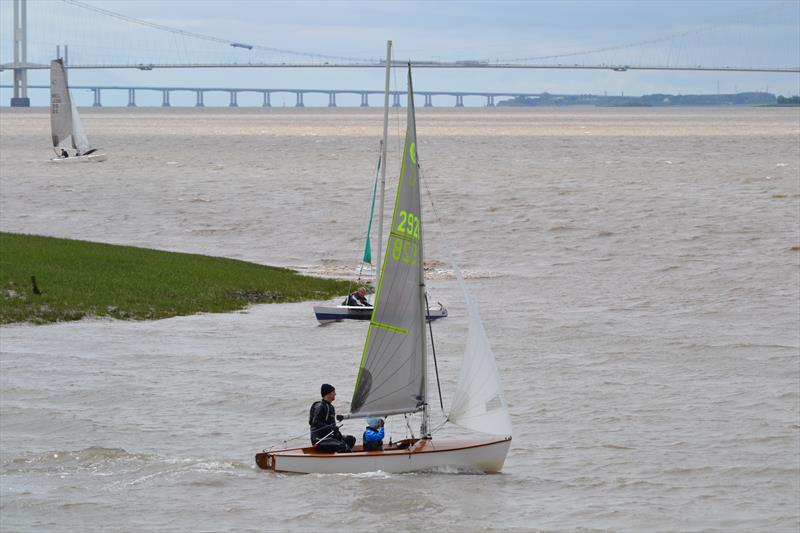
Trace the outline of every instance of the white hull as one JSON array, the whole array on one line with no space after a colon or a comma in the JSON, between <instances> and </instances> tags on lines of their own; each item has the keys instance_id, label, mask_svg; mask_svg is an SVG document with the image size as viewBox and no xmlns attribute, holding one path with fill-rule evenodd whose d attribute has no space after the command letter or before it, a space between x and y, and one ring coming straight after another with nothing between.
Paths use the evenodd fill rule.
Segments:
<instances>
[{"instance_id":1,"label":"white hull","mask_svg":"<svg viewBox=\"0 0 800 533\"><path fill-rule=\"evenodd\" d=\"M69 163L92 162L102 162L107 160L107 155L103 153L93 153L93 154L77 156L64 157L60 157L54 158L49 160L50 163Z\"/></svg>"},{"instance_id":2,"label":"white hull","mask_svg":"<svg viewBox=\"0 0 800 533\"><path fill-rule=\"evenodd\" d=\"M354 320L370 320L372 316L373 307L369 306L348 306L341 305L337 306L314 306L315 316L320 323L328 323L347 319ZM430 309L428 313L428 320L431 321L447 317L449 312L443 307L436 309Z\"/></svg>"},{"instance_id":3,"label":"white hull","mask_svg":"<svg viewBox=\"0 0 800 533\"><path fill-rule=\"evenodd\" d=\"M260 468L281 472L306 473L362 473L380 471L388 473L402 473L420 471L452 470L457 471L495 473L501 471L510 446L511 437L478 441L454 441L418 440L407 449L372 452L355 451L350 453L323 454L317 452L312 448L303 448L256 454L256 462Z\"/></svg>"}]
</instances>

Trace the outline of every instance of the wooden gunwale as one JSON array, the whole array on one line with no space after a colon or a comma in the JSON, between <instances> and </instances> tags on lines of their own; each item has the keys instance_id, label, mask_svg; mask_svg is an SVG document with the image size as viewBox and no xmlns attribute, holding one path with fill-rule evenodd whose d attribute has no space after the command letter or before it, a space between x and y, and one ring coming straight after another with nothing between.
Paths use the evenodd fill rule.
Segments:
<instances>
[{"instance_id":1,"label":"wooden gunwale","mask_svg":"<svg viewBox=\"0 0 800 533\"><path fill-rule=\"evenodd\" d=\"M282 457L304 457L318 459L353 459L366 457L429 454L456 451L487 446L504 442L510 441L511 437L480 441L468 440L442 441L443 447L436 449L427 448L433 441L429 439L417 439L406 448L380 451L357 451L346 453L327 453L317 452L314 447L296 448L275 451L271 452L264 451L256 454L256 463L260 455L265 458L273 456ZM275 461L270 461L274 470ZM421 446L417 445L420 441L424 442ZM398 444L405 442L400 440Z\"/></svg>"}]
</instances>

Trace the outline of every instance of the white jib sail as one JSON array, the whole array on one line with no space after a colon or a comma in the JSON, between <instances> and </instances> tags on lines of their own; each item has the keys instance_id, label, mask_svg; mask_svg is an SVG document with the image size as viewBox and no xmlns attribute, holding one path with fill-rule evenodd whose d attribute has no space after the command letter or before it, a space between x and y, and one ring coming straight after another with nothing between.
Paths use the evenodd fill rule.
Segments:
<instances>
[{"instance_id":1,"label":"white jib sail","mask_svg":"<svg viewBox=\"0 0 800 533\"><path fill-rule=\"evenodd\" d=\"M512 426L495 358L475 304L467 290L459 268L455 265L454 269L459 285L463 291L467 306L469 319L468 336L458 382L448 419L462 427L485 433L507 436L512 435Z\"/></svg>"},{"instance_id":2,"label":"white jib sail","mask_svg":"<svg viewBox=\"0 0 800 533\"><path fill-rule=\"evenodd\" d=\"M72 116L72 135L75 148L82 154L86 152L91 148L87 138L79 116L77 108L73 100L70 97Z\"/></svg>"}]
</instances>

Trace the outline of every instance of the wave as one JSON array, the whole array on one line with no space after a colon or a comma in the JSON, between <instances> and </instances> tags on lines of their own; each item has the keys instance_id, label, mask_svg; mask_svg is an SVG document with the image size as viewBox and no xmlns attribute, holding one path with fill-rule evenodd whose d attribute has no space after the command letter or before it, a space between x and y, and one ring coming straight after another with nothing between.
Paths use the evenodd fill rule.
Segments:
<instances>
[{"instance_id":1,"label":"wave","mask_svg":"<svg viewBox=\"0 0 800 533\"><path fill-rule=\"evenodd\" d=\"M467 270L462 270L461 272L463 279L490 279L503 277L505 275L499 272L489 271ZM450 280L455 279L455 274L453 269L434 269L430 271L426 271L426 278L432 280Z\"/></svg>"},{"instance_id":2,"label":"wave","mask_svg":"<svg viewBox=\"0 0 800 533\"><path fill-rule=\"evenodd\" d=\"M196 235L205 236L210 236L228 233L240 230L242 226L236 225L231 225L226 227L210 228L195 229L189 230L189 233Z\"/></svg>"},{"instance_id":3,"label":"wave","mask_svg":"<svg viewBox=\"0 0 800 533\"><path fill-rule=\"evenodd\" d=\"M145 463L151 459L149 455L131 453L121 448L107 448L94 446L78 450L55 450L12 459L3 462L3 469L5 473L19 473L44 469L68 470L73 469L94 469L124 462L134 462Z\"/></svg>"},{"instance_id":4,"label":"wave","mask_svg":"<svg viewBox=\"0 0 800 533\"><path fill-rule=\"evenodd\" d=\"M245 473L251 470L251 465L236 461L202 458L168 457L152 454L130 452L122 448L93 447L77 450L49 451L3 461L3 474L24 474L43 471L55 471L63 473L73 473L88 472L92 475L101 476L132 474L134 478L112 484L137 484L152 478L174 473L189 472L210 474L241 472Z\"/></svg>"},{"instance_id":5,"label":"wave","mask_svg":"<svg viewBox=\"0 0 800 533\"><path fill-rule=\"evenodd\" d=\"M704 466L700 467L677 467L664 470L662 473L667 475L686 476L692 475L705 474L710 473L714 471L714 467L708 466Z\"/></svg>"},{"instance_id":6,"label":"wave","mask_svg":"<svg viewBox=\"0 0 800 533\"><path fill-rule=\"evenodd\" d=\"M547 229L548 232L552 232L556 233L560 232L577 231L581 231L583 228L566 224L558 224Z\"/></svg>"}]
</instances>

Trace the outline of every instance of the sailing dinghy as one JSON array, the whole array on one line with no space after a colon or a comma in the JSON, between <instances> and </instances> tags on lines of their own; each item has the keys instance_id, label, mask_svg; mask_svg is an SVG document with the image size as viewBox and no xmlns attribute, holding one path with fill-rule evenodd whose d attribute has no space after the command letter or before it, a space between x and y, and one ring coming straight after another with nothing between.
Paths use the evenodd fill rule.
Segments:
<instances>
[{"instance_id":1,"label":"sailing dinghy","mask_svg":"<svg viewBox=\"0 0 800 533\"><path fill-rule=\"evenodd\" d=\"M510 446L512 427L494 356L477 310L468 293L459 269L455 268L457 280L465 295L469 317L466 347L457 385L446 421L483 435L467 439L453 440L433 438L429 425L425 307L425 287L423 267L423 230L411 69L409 64L407 130L392 222L370 322L349 413L342 418L386 417L392 415L422 413L420 438L411 437L385 446L383 451L364 451L360 444L348 453L323 453L312 447L262 451L254 457L259 468L280 472L313 473L358 473L376 471L396 473L431 470L452 469L493 473L501 471Z\"/></svg>"},{"instance_id":2,"label":"sailing dinghy","mask_svg":"<svg viewBox=\"0 0 800 533\"><path fill-rule=\"evenodd\" d=\"M51 100L50 104L51 118L51 129L53 148L58 157L48 160L54 163L101 162L107 159L106 154L96 152L89 143L84 130L76 107L70 95L65 68L61 59L51 60ZM69 154L68 149L76 150L74 154Z\"/></svg>"},{"instance_id":3,"label":"sailing dinghy","mask_svg":"<svg viewBox=\"0 0 800 533\"><path fill-rule=\"evenodd\" d=\"M373 305L347 305L351 298L348 296L341 305L318 305L313 308L317 320L323 325L347 319L356 320L370 320L374 309ZM370 222L368 226L362 263L362 267L372 264L370 237L377 186L377 172L373 192L373 196L370 214ZM427 317L430 322L448 316L448 310L439 302L437 307L427 309ZM382 201L378 220L383 220L383 203ZM382 168L382 154L378 164L378 171ZM378 246L380 248L382 237L379 231ZM380 261L380 249L378 253L378 261ZM359 282L362 277L359 273ZM376 273L376 279L380 276Z\"/></svg>"},{"instance_id":4,"label":"sailing dinghy","mask_svg":"<svg viewBox=\"0 0 800 533\"><path fill-rule=\"evenodd\" d=\"M369 221L366 237L362 265L372 264L372 259L370 239L376 197L379 196L377 259L376 265L380 266L384 215L384 207L386 168L385 162L388 131L389 94L391 64L391 41L387 41L386 73L385 80L384 105L383 138L381 142L381 150L373 190ZM348 305L349 296L341 305L322 305L314 306L315 317L322 325L347 319L362 320L370 320L373 312L373 305L359 306ZM448 316L448 312L442 304L438 302L438 308L427 308L427 315L429 322ZM378 195L378 174L380 174L380 191ZM380 278L380 272L376 271L375 279Z\"/></svg>"},{"instance_id":5,"label":"sailing dinghy","mask_svg":"<svg viewBox=\"0 0 800 533\"><path fill-rule=\"evenodd\" d=\"M356 306L340 305L336 306L332 305L327 306L322 305L318 306L314 306L315 318L322 324L340 321L345 319L364 320L370 320L373 312L374 306ZM428 309L428 320L432 321L449 316L446 308L440 304L437 308Z\"/></svg>"}]
</instances>

